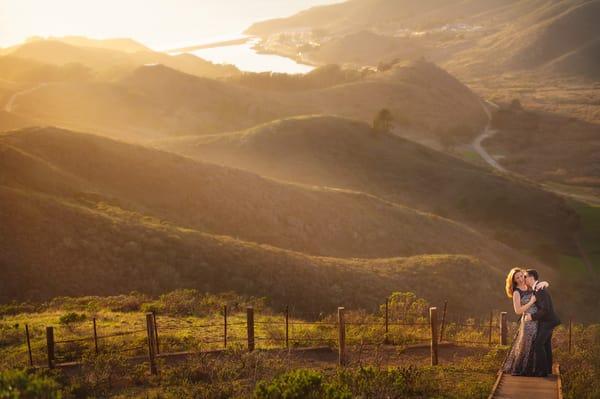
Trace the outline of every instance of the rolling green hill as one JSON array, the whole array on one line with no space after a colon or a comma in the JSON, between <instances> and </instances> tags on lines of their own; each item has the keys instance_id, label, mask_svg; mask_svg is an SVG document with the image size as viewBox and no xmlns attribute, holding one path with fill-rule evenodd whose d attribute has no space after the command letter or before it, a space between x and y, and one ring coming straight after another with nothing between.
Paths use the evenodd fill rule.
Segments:
<instances>
[{"instance_id":1,"label":"rolling green hill","mask_svg":"<svg viewBox=\"0 0 600 399\"><path fill-rule=\"evenodd\" d=\"M346 190L308 187L269 180L248 172L196 161L169 153L118 142L96 136L49 128L18 131L0 137L3 154L0 184L70 199L82 196L110 203L125 209L169 221L181 227L199 230L206 233L236 237L248 241L324 256L373 258L422 254L473 254L489 260L526 260L507 248L458 223L379 199L371 195Z\"/></svg>"},{"instance_id":2,"label":"rolling green hill","mask_svg":"<svg viewBox=\"0 0 600 399\"><path fill-rule=\"evenodd\" d=\"M245 169L270 177L307 184L341 188L369 193L393 202L441 215L469 224L516 247L532 250L538 255L548 252L548 247L569 252L575 252L572 235L577 228L577 215L565 203L563 199L527 181L495 174L490 171L393 135L377 134L366 124L358 121L327 116L315 116L281 120L238 133L197 138L193 137L160 141L155 144L159 147L200 159Z\"/></svg>"},{"instance_id":3,"label":"rolling green hill","mask_svg":"<svg viewBox=\"0 0 600 399\"><path fill-rule=\"evenodd\" d=\"M496 285L501 286L507 264L536 263L458 223L390 203L369 195L336 189L315 188L272 181L243 171L194 161L188 158L91 135L50 128L33 128L0 135L0 253L0 268L5 278L0 283L1 300L24 299L43 299L58 295L113 294L134 289L154 293L185 286L213 292L232 290L245 294L267 296L274 302L294 301L308 312L317 312L342 303L365 307L375 307L388 292L406 289L432 300L450 299L462 312L504 305L501 289L490 295ZM460 291L439 290L450 280L467 291L474 279L481 279L465 302ZM537 265L548 279L555 275L549 268Z\"/></svg>"},{"instance_id":4,"label":"rolling green hill","mask_svg":"<svg viewBox=\"0 0 600 399\"><path fill-rule=\"evenodd\" d=\"M0 301L44 299L59 295L115 294L135 290L155 294L182 287L195 288L208 292L236 291L241 294L265 296L280 309L286 303L294 303L299 311L314 315L322 311L329 311L339 305L375 309L386 295L396 290L413 290L435 301L450 300L456 312L474 313L487 311L492 307L499 307L508 302L493 285L502 281L502 272L472 257L446 255L370 260L321 258L225 237L214 236L174 225L103 203L94 204L85 201L67 200L0 185L0 214L4 222L0 226L1 247L0 271L5 277L0 282ZM439 290L447 285L449 276L455 281L454 290ZM462 294L466 289L470 292L467 302ZM482 282L473 286L471 282L476 279Z\"/></svg>"}]
</instances>

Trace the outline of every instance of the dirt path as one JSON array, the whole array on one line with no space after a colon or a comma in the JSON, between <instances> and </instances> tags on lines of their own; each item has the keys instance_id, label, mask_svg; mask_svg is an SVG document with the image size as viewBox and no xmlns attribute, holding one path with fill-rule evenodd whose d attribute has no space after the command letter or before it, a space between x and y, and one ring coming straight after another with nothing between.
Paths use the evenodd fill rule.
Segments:
<instances>
[{"instance_id":1,"label":"dirt path","mask_svg":"<svg viewBox=\"0 0 600 399\"><path fill-rule=\"evenodd\" d=\"M31 88L26 89L12 94L12 95L7 102L4 107L4 111L8 113L12 113L13 112L15 100L20 96L29 94L49 84L50 83L41 83Z\"/></svg>"},{"instance_id":2,"label":"dirt path","mask_svg":"<svg viewBox=\"0 0 600 399\"><path fill-rule=\"evenodd\" d=\"M509 172L497 162L482 146L482 142L487 139L494 136L498 131L491 128L491 113L488 106L496 107L498 106L494 104L489 102L482 102L482 106L488 118L488 122L480 135L475 138L471 145L472 147L484 161L497 170L504 173Z\"/></svg>"}]
</instances>

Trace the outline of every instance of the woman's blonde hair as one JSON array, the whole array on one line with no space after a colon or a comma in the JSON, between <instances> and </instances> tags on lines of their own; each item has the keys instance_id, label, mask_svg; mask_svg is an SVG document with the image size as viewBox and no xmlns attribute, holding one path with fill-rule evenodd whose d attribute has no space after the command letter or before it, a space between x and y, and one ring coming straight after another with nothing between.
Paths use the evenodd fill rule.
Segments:
<instances>
[{"instance_id":1,"label":"woman's blonde hair","mask_svg":"<svg viewBox=\"0 0 600 399\"><path fill-rule=\"evenodd\" d=\"M513 292L514 292L516 288L516 284L514 280L514 276L517 272L521 272L524 271L520 268L516 267L510 270L507 276L506 281L505 289L508 297L511 298L513 297Z\"/></svg>"}]
</instances>

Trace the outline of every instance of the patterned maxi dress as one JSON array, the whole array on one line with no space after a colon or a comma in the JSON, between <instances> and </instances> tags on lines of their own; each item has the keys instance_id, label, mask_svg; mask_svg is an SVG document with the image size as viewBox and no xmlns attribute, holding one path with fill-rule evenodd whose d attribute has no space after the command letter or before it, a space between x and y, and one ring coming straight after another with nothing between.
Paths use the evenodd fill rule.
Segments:
<instances>
[{"instance_id":1,"label":"patterned maxi dress","mask_svg":"<svg viewBox=\"0 0 600 399\"><path fill-rule=\"evenodd\" d=\"M537 332L537 321L523 321L524 315L537 312L537 307L533 304L525 313L521 318L518 334L504 365L504 372L514 375L532 375L534 363L534 350L533 345ZM533 294L532 290L524 291L517 288L520 294L522 306L527 304Z\"/></svg>"}]
</instances>

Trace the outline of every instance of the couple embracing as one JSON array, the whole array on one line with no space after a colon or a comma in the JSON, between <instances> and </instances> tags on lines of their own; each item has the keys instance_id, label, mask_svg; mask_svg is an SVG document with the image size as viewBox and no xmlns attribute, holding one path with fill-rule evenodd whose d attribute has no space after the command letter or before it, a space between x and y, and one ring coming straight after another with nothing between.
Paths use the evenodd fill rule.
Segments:
<instances>
[{"instance_id":1,"label":"couple embracing","mask_svg":"<svg viewBox=\"0 0 600 399\"><path fill-rule=\"evenodd\" d=\"M518 333L511 350L504 365L504 372L514 375L545 377L552 373L552 348L551 344L553 329L561 323L554 312L553 303L547 288L550 285L546 282L540 282L538 272L533 269L524 270L519 268L513 268L509 273L506 280L506 293L513 301L515 313L522 316Z\"/></svg>"}]
</instances>

